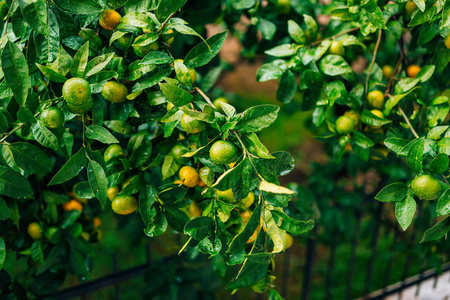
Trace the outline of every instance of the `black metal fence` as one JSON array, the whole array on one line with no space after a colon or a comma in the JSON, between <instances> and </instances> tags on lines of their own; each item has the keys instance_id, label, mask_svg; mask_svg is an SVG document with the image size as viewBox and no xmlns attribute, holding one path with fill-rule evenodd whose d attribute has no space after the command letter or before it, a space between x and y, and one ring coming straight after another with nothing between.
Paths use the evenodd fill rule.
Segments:
<instances>
[{"instance_id":1,"label":"black metal fence","mask_svg":"<svg viewBox=\"0 0 450 300\"><path fill-rule=\"evenodd\" d=\"M277 289L284 298L289 299L315 300L320 299L361 299L368 300L383 299L388 296L398 294L400 300L403 289L416 285L419 292L421 282L434 278L436 283L440 273L450 271L448 260L449 246L445 241L431 245L418 243L422 234L434 219L432 208L425 203L418 203L418 210L413 228L404 233L396 223L392 205L385 205L369 197L362 202L361 206L341 207L337 205L330 207L347 225L341 227L334 225L340 222L328 222L322 219L308 236L295 238L294 246L276 259L277 267L273 274L277 277ZM85 299L95 298L95 292L105 288L115 288L116 299L127 299L126 295L121 295L121 285L127 285L126 281L143 275L157 261L152 261L150 255L150 245L146 262L138 266L124 270L115 270L110 275L60 291L51 297L57 299L72 299L78 297ZM222 290L216 298L223 299L256 299L265 299L266 296L238 293L232 296ZM175 255L162 258L163 265L180 258ZM113 265L117 265L117 258L113 256Z\"/></svg>"}]
</instances>

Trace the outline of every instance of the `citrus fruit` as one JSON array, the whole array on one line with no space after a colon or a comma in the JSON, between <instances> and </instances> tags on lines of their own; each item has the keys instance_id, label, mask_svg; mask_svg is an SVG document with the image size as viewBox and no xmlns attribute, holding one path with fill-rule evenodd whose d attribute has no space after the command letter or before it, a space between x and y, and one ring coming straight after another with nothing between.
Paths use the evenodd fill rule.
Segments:
<instances>
[{"instance_id":1,"label":"citrus fruit","mask_svg":"<svg viewBox=\"0 0 450 300\"><path fill-rule=\"evenodd\" d=\"M384 78L389 79L392 77L393 72L393 68L389 65L385 65L384 67L383 65L382 71Z\"/></svg>"},{"instance_id":2,"label":"citrus fruit","mask_svg":"<svg viewBox=\"0 0 450 300\"><path fill-rule=\"evenodd\" d=\"M174 159L174 160L180 164L185 164L188 160L189 162L189 158L185 157L183 157L184 154L188 152L188 148L180 144L176 144L172 149L171 152Z\"/></svg>"},{"instance_id":3,"label":"citrus fruit","mask_svg":"<svg viewBox=\"0 0 450 300\"><path fill-rule=\"evenodd\" d=\"M225 200L230 203L235 203L236 201L236 200L233 195L232 189L229 189L224 191L216 190L216 195L217 195L219 199Z\"/></svg>"},{"instance_id":4,"label":"citrus fruit","mask_svg":"<svg viewBox=\"0 0 450 300\"><path fill-rule=\"evenodd\" d=\"M384 119L384 117L383 113L379 110L371 110L370 112L374 115L380 118ZM383 126L379 125L370 125L368 126L372 129L379 129Z\"/></svg>"},{"instance_id":5,"label":"citrus fruit","mask_svg":"<svg viewBox=\"0 0 450 300\"><path fill-rule=\"evenodd\" d=\"M74 191L71 191L69 194L69 195L71 198L76 200L80 202L81 203L86 204L88 203L88 199L84 198L82 198L78 197Z\"/></svg>"},{"instance_id":6,"label":"citrus fruit","mask_svg":"<svg viewBox=\"0 0 450 300\"><path fill-rule=\"evenodd\" d=\"M240 211L240 216L242 217L244 224L247 224L251 216L252 215L250 211L246 210L241 212Z\"/></svg>"},{"instance_id":7,"label":"citrus fruit","mask_svg":"<svg viewBox=\"0 0 450 300\"><path fill-rule=\"evenodd\" d=\"M408 0L405 6L405 11L406 9L407 14L412 15L417 8L417 6L414 2L413 0Z\"/></svg>"},{"instance_id":8,"label":"citrus fruit","mask_svg":"<svg viewBox=\"0 0 450 300\"><path fill-rule=\"evenodd\" d=\"M100 218L98 217L94 217L93 220L93 227L94 229L98 229L101 225L101 223L102 223Z\"/></svg>"},{"instance_id":9,"label":"citrus fruit","mask_svg":"<svg viewBox=\"0 0 450 300\"><path fill-rule=\"evenodd\" d=\"M369 104L372 108L380 110L383 109L384 105L384 95L381 91L375 90L368 93L367 100Z\"/></svg>"},{"instance_id":10,"label":"citrus fruit","mask_svg":"<svg viewBox=\"0 0 450 300\"><path fill-rule=\"evenodd\" d=\"M411 183L411 187L415 195L424 200L432 200L436 198L440 194L441 190L441 186L438 180L430 175L420 175L415 178Z\"/></svg>"},{"instance_id":11,"label":"citrus fruit","mask_svg":"<svg viewBox=\"0 0 450 300\"><path fill-rule=\"evenodd\" d=\"M238 204L239 208L243 209L247 209L254 203L255 197L254 193L252 192L250 192L247 196L247 197L241 200L240 200Z\"/></svg>"},{"instance_id":12,"label":"citrus fruit","mask_svg":"<svg viewBox=\"0 0 450 300\"><path fill-rule=\"evenodd\" d=\"M90 239L90 237L89 233L85 232L82 232L80 236L87 241L91 240Z\"/></svg>"},{"instance_id":13,"label":"citrus fruit","mask_svg":"<svg viewBox=\"0 0 450 300\"><path fill-rule=\"evenodd\" d=\"M198 186L202 188L206 187L206 183L201 179L199 179Z\"/></svg>"},{"instance_id":14,"label":"citrus fruit","mask_svg":"<svg viewBox=\"0 0 450 300\"><path fill-rule=\"evenodd\" d=\"M349 117L344 115L345 116L340 116L336 121L336 129L339 134L347 134L351 132L354 129L355 125L355 124L352 118Z\"/></svg>"},{"instance_id":15,"label":"citrus fruit","mask_svg":"<svg viewBox=\"0 0 450 300\"><path fill-rule=\"evenodd\" d=\"M84 79L75 77L68 80L64 83L62 90L62 94L68 106L69 111L75 114L82 114L87 112L93 105L93 101L91 97L91 89L89 83Z\"/></svg>"},{"instance_id":16,"label":"citrus fruit","mask_svg":"<svg viewBox=\"0 0 450 300\"><path fill-rule=\"evenodd\" d=\"M338 56L343 56L345 53L345 49L342 43L343 42L333 41L328 51L331 54L340 55Z\"/></svg>"},{"instance_id":17,"label":"citrus fruit","mask_svg":"<svg viewBox=\"0 0 450 300\"><path fill-rule=\"evenodd\" d=\"M116 213L121 215L125 215L130 214L136 211L137 207L137 201L134 196L120 195L114 198L112 202L112 210Z\"/></svg>"},{"instance_id":18,"label":"citrus fruit","mask_svg":"<svg viewBox=\"0 0 450 300\"><path fill-rule=\"evenodd\" d=\"M116 157L120 157L124 155L124 152L121 146L117 144L113 144L109 146L108 147L104 153L104 159L106 163L112 159Z\"/></svg>"},{"instance_id":19,"label":"citrus fruit","mask_svg":"<svg viewBox=\"0 0 450 300\"><path fill-rule=\"evenodd\" d=\"M420 66L416 65L410 65L409 67L408 65L407 72L407 76L411 78L416 78L418 73L419 73L421 69Z\"/></svg>"},{"instance_id":20,"label":"citrus fruit","mask_svg":"<svg viewBox=\"0 0 450 300\"><path fill-rule=\"evenodd\" d=\"M53 237L59 230L59 228L57 227L49 227L45 232L45 238L49 241L51 241Z\"/></svg>"},{"instance_id":21,"label":"citrus fruit","mask_svg":"<svg viewBox=\"0 0 450 300\"><path fill-rule=\"evenodd\" d=\"M182 129L186 132L190 134L194 134L198 133L202 131L206 128L206 123L196 119L186 114L181 118L181 122L180 122Z\"/></svg>"},{"instance_id":22,"label":"citrus fruit","mask_svg":"<svg viewBox=\"0 0 450 300\"><path fill-rule=\"evenodd\" d=\"M291 5L290 0L277 0L276 7L277 7L277 11L281 14L288 14L291 10Z\"/></svg>"},{"instance_id":23,"label":"citrus fruit","mask_svg":"<svg viewBox=\"0 0 450 300\"><path fill-rule=\"evenodd\" d=\"M252 243L256 241L258 233L259 233L260 229L261 226L259 225L258 224L257 228L252 235L247 241L246 243Z\"/></svg>"},{"instance_id":24,"label":"citrus fruit","mask_svg":"<svg viewBox=\"0 0 450 300\"><path fill-rule=\"evenodd\" d=\"M357 111L353 110L349 110L351 111L346 111L344 114L344 116L346 116L352 119L355 125L354 128L355 130L359 128L360 124L360 115Z\"/></svg>"},{"instance_id":25,"label":"citrus fruit","mask_svg":"<svg viewBox=\"0 0 450 300\"><path fill-rule=\"evenodd\" d=\"M107 196L110 201L111 201L116 197L119 192L119 187L115 186L117 187L112 187L107 190Z\"/></svg>"},{"instance_id":26,"label":"citrus fruit","mask_svg":"<svg viewBox=\"0 0 450 300\"><path fill-rule=\"evenodd\" d=\"M448 35L447 36L444 40L445 45L449 50L450 48L450 34Z\"/></svg>"},{"instance_id":27,"label":"citrus fruit","mask_svg":"<svg viewBox=\"0 0 450 300\"><path fill-rule=\"evenodd\" d=\"M124 51L128 50L131 45L133 41L132 36L131 34L127 34L117 39L117 45L120 49Z\"/></svg>"},{"instance_id":28,"label":"citrus fruit","mask_svg":"<svg viewBox=\"0 0 450 300\"><path fill-rule=\"evenodd\" d=\"M83 210L83 207L81 203L73 199L63 204L63 210L67 212L76 210L81 211Z\"/></svg>"},{"instance_id":29,"label":"citrus fruit","mask_svg":"<svg viewBox=\"0 0 450 300\"><path fill-rule=\"evenodd\" d=\"M34 240L38 240L42 238L43 236L43 231L42 227L39 223L35 222L33 222L28 225L27 232L32 239Z\"/></svg>"},{"instance_id":30,"label":"citrus fruit","mask_svg":"<svg viewBox=\"0 0 450 300\"><path fill-rule=\"evenodd\" d=\"M229 103L227 99L223 97L220 97L218 98L213 101L213 105L214 105L216 109L223 112L223 107L222 109L221 103L229 104L227 103Z\"/></svg>"},{"instance_id":31,"label":"citrus fruit","mask_svg":"<svg viewBox=\"0 0 450 300\"><path fill-rule=\"evenodd\" d=\"M50 107L43 110L40 118L46 127L51 128L58 128L63 126L64 122L64 115L60 109L56 107Z\"/></svg>"},{"instance_id":32,"label":"citrus fruit","mask_svg":"<svg viewBox=\"0 0 450 300\"><path fill-rule=\"evenodd\" d=\"M209 152L211 160L215 163L220 164L227 164L232 162L236 160L235 159L237 154L237 150L233 143L232 143L228 141L216 141L211 147Z\"/></svg>"},{"instance_id":33,"label":"citrus fruit","mask_svg":"<svg viewBox=\"0 0 450 300\"><path fill-rule=\"evenodd\" d=\"M287 249L291 247L293 243L293 238L290 234L286 233L286 240L285 249Z\"/></svg>"},{"instance_id":34,"label":"citrus fruit","mask_svg":"<svg viewBox=\"0 0 450 300\"><path fill-rule=\"evenodd\" d=\"M121 15L117 12L113 10L109 9L105 10L105 12L104 10L99 19L99 22L100 26L107 30L114 30L120 22L121 18Z\"/></svg>"},{"instance_id":35,"label":"citrus fruit","mask_svg":"<svg viewBox=\"0 0 450 300\"><path fill-rule=\"evenodd\" d=\"M127 100L126 96L128 95L128 91L127 87L123 84L114 81L110 81L105 84L102 89L101 94L105 99L114 103L121 103Z\"/></svg>"},{"instance_id":36,"label":"citrus fruit","mask_svg":"<svg viewBox=\"0 0 450 300\"><path fill-rule=\"evenodd\" d=\"M190 214L194 217L200 217L202 214L202 210L195 201L192 201L189 206L189 210Z\"/></svg>"},{"instance_id":37,"label":"citrus fruit","mask_svg":"<svg viewBox=\"0 0 450 300\"><path fill-rule=\"evenodd\" d=\"M179 177L182 182L184 186L191 188L197 186L200 179L197 170L190 166L184 166L180 169L179 173Z\"/></svg>"},{"instance_id":38,"label":"citrus fruit","mask_svg":"<svg viewBox=\"0 0 450 300\"><path fill-rule=\"evenodd\" d=\"M159 45L157 41L156 41L144 46L133 46L135 54L140 57L143 57L149 53L153 51L155 51L159 49Z\"/></svg>"}]
</instances>

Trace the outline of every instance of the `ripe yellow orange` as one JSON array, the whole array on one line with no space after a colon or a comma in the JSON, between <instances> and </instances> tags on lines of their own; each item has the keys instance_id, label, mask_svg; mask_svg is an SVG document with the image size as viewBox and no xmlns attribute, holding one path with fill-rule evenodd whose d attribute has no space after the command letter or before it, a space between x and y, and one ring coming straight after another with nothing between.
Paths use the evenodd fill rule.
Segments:
<instances>
[{"instance_id":1,"label":"ripe yellow orange","mask_svg":"<svg viewBox=\"0 0 450 300\"><path fill-rule=\"evenodd\" d=\"M98 229L101 225L101 223L102 223L100 218L98 217L94 217L93 220L93 227L94 229Z\"/></svg>"},{"instance_id":2,"label":"ripe yellow orange","mask_svg":"<svg viewBox=\"0 0 450 300\"><path fill-rule=\"evenodd\" d=\"M190 166L184 166L180 169L179 173L179 177L182 182L184 186L191 188L197 186L200 179L199 175L197 171L197 170Z\"/></svg>"},{"instance_id":3,"label":"ripe yellow orange","mask_svg":"<svg viewBox=\"0 0 450 300\"><path fill-rule=\"evenodd\" d=\"M410 65L409 67L408 65L407 72L407 76L411 78L416 78L418 73L420 72L421 68L420 66L416 65Z\"/></svg>"},{"instance_id":4,"label":"ripe yellow orange","mask_svg":"<svg viewBox=\"0 0 450 300\"><path fill-rule=\"evenodd\" d=\"M367 97L367 100L369 104L372 108L380 110L383 109L385 100L384 99L384 95L381 91L377 90L370 91Z\"/></svg>"},{"instance_id":5,"label":"ripe yellow orange","mask_svg":"<svg viewBox=\"0 0 450 300\"><path fill-rule=\"evenodd\" d=\"M290 234L286 233L286 240L285 249L287 249L291 247L293 243L293 238Z\"/></svg>"},{"instance_id":6,"label":"ripe yellow orange","mask_svg":"<svg viewBox=\"0 0 450 300\"><path fill-rule=\"evenodd\" d=\"M121 20L121 15L117 12L113 10L109 9L105 10L105 12L104 10L99 19L99 22L100 26L107 30L114 30L120 22Z\"/></svg>"},{"instance_id":7,"label":"ripe yellow orange","mask_svg":"<svg viewBox=\"0 0 450 300\"><path fill-rule=\"evenodd\" d=\"M200 217L202 214L202 210L195 201L192 201L189 206L189 210L190 214L194 217Z\"/></svg>"},{"instance_id":8,"label":"ripe yellow orange","mask_svg":"<svg viewBox=\"0 0 450 300\"><path fill-rule=\"evenodd\" d=\"M70 200L70 201L63 204L63 210L67 212L76 210L81 211L83 210L83 207L81 203L74 199Z\"/></svg>"},{"instance_id":9,"label":"ripe yellow orange","mask_svg":"<svg viewBox=\"0 0 450 300\"><path fill-rule=\"evenodd\" d=\"M246 210L241 212L240 211L240 216L242 217L244 224L247 224L251 216L252 215L250 211Z\"/></svg>"}]
</instances>

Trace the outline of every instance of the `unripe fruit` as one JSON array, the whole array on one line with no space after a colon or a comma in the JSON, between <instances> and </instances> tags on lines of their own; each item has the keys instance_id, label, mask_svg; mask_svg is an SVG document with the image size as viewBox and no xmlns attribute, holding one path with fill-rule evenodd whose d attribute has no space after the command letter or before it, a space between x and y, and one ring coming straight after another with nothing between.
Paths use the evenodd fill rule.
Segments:
<instances>
[{"instance_id":1,"label":"unripe fruit","mask_svg":"<svg viewBox=\"0 0 450 300\"><path fill-rule=\"evenodd\" d=\"M130 214L136 211L138 205L136 200L135 197L131 196L124 195L120 195L116 197L115 197L112 202L112 210L116 213L121 215L125 215Z\"/></svg>"},{"instance_id":2,"label":"unripe fruit","mask_svg":"<svg viewBox=\"0 0 450 300\"><path fill-rule=\"evenodd\" d=\"M99 19L99 22L100 26L107 30L114 30L120 22L121 18L121 15L117 12L113 10L109 9L106 9L101 15Z\"/></svg>"},{"instance_id":3,"label":"unripe fruit","mask_svg":"<svg viewBox=\"0 0 450 300\"><path fill-rule=\"evenodd\" d=\"M223 97L218 97L220 98L215 99L213 102L214 107L218 110L222 112L223 112L223 110L221 104L222 103L228 104L229 103L227 99Z\"/></svg>"},{"instance_id":4,"label":"unripe fruit","mask_svg":"<svg viewBox=\"0 0 450 300\"><path fill-rule=\"evenodd\" d=\"M192 201L189 206L189 210L190 214L194 217L200 217L202 214L202 210L195 201Z\"/></svg>"},{"instance_id":5,"label":"unripe fruit","mask_svg":"<svg viewBox=\"0 0 450 300\"><path fill-rule=\"evenodd\" d=\"M392 76L393 72L393 68L389 65L385 65L384 67L383 65L382 72L385 79L390 79Z\"/></svg>"},{"instance_id":6,"label":"unripe fruit","mask_svg":"<svg viewBox=\"0 0 450 300\"><path fill-rule=\"evenodd\" d=\"M40 118L46 127L51 128L58 128L63 126L64 122L64 115L60 109L56 107L48 107L50 108L46 108L41 114Z\"/></svg>"},{"instance_id":7,"label":"unripe fruit","mask_svg":"<svg viewBox=\"0 0 450 300\"><path fill-rule=\"evenodd\" d=\"M211 159L214 163L221 164L227 164L232 162L236 160L237 150L233 143L232 143L228 141L217 141L211 146L209 154Z\"/></svg>"},{"instance_id":8,"label":"unripe fruit","mask_svg":"<svg viewBox=\"0 0 450 300\"><path fill-rule=\"evenodd\" d=\"M140 57L143 57L149 53L153 51L155 51L159 49L159 46L158 41L156 41L144 46L133 46L135 54Z\"/></svg>"},{"instance_id":9,"label":"unripe fruit","mask_svg":"<svg viewBox=\"0 0 450 300\"><path fill-rule=\"evenodd\" d=\"M411 183L411 187L415 195L424 200L432 200L436 198L440 194L441 190L441 186L439 181L435 178L429 175L420 175L415 178Z\"/></svg>"},{"instance_id":10,"label":"unripe fruit","mask_svg":"<svg viewBox=\"0 0 450 300\"><path fill-rule=\"evenodd\" d=\"M291 247L293 243L293 238L290 234L286 233L286 240L285 249L287 249Z\"/></svg>"},{"instance_id":11,"label":"unripe fruit","mask_svg":"<svg viewBox=\"0 0 450 300\"><path fill-rule=\"evenodd\" d=\"M360 120L361 116L360 115L357 111L353 110L349 110L351 111L346 111L344 114L344 116L346 116L352 119L355 125L354 128L356 131L359 128L360 124Z\"/></svg>"},{"instance_id":12,"label":"unripe fruit","mask_svg":"<svg viewBox=\"0 0 450 300\"><path fill-rule=\"evenodd\" d=\"M132 39L132 35L131 34L127 34L117 39L117 44L120 49L124 51L128 50L130 47L133 41Z\"/></svg>"},{"instance_id":13,"label":"unripe fruit","mask_svg":"<svg viewBox=\"0 0 450 300\"><path fill-rule=\"evenodd\" d=\"M347 134L351 132L354 129L355 125L354 121L349 117L344 115L344 116L339 117L336 121L336 129L339 134Z\"/></svg>"},{"instance_id":14,"label":"unripe fruit","mask_svg":"<svg viewBox=\"0 0 450 300\"><path fill-rule=\"evenodd\" d=\"M91 97L91 90L90 85L84 78L75 78L68 79L64 84L62 90L62 94L67 104L69 111L75 114L83 114L93 107L93 101Z\"/></svg>"},{"instance_id":15,"label":"unripe fruit","mask_svg":"<svg viewBox=\"0 0 450 300\"><path fill-rule=\"evenodd\" d=\"M290 0L277 0L276 7L277 7L277 11L281 14L288 14L291 10L291 5Z\"/></svg>"},{"instance_id":16,"label":"unripe fruit","mask_svg":"<svg viewBox=\"0 0 450 300\"><path fill-rule=\"evenodd\" d=\"M184 154L188 152L188 150L185 146L178 144L173 147L171 151L173 157L176 162L180 164L184 164L189 161L189 158L185 157L183 157Z\"/></svg>"},{"instance_id":17,"label":"unripe fruit","mask_svg":"<svg viewBox=\"0 0 450 300\"><path fill-rule=\"evenodd\" d=\"M104 153L104 157L105 163L116 157L120 157L124 155L124 152L121 146L117 144L113 144L109 146L108 147Z\"/></svg>"},{"instance_id":18,"label":"unripe fruit","mask_svg":"<svg viewBox=\"0 0 450 300\"><path fill-rule=\"evenodd\" d=\"M179 173L179 177L183 184L187 187L192 188L198 185L199 180L200 180L198 172L192 167L190 166L185 166L180 169Z\"/></svg>"},{"instance_id":19,"label":"unripe fruit","mask_svg":"<svg viewBox=\"0 0 450 300\"><path fill-rule=\"evenodd\" d=\"M405 6L405 11L406 11L408 15L412 15L417 8L417 6L414 2L413 0L408 0Z\"/></svg>"},{"instance_id":20,"label":"unripe fruit","mask_svg":"<svg viewBox=\"0 0 450 300\"><path fill-rule=\"evenodd\" d=\"M343 42L333 41L328 51L331 54L342 56L345 54L345 49L342 43Z\"/></svg>"},{"instance_id":21,"label":"unripe fruit","mask_svg":"<svg viewBox=\"0 0 450 300\"><path fill-rule=\"evenodd\" d=\"M371 110L371 113L376 116L380 118L384 119L384 117L383 113L379 110ZM370 125L368 126L372 129L378 129L382 127L380 124L380 126L374 125Z\"/></svg>"},{"instance_id":22,"label":"unripe fruit","mask_svg":"<svg viewBox=\"0 0 450 300\"><path fill-rule=\"evenodd\" d=\"M444 40L445 45L449 50L450 48L450 34L448 35L447 36Z\"/></svg>"},{"instance_id":23,"label":"unripe fruit","mask_svg":"<svg viewBox=\"0 0 450 300\"><path fill-rule=\"evenodd\" d=\"M418 73L419 73L421 69L420 66L416 65L410 65L407 69L407 76L411 78L416 78Z\"/></svg>"},{"instance_id":24,"label":"unripe fruit","mask_svg":"<svg viewBox=\"0 0 450 300\"><path fill-rule=\"evenodd\" d=\"M381 91L375 90L373 91L372 91L368 94L367 99L369 104L372 108L380 110L383 109L385 100L384 99L384 95Z\"/></svg>"},{"instance_id":25,"label":"unripe fruit","mask_svg":"<svg viewBox=\"0 0 450 300\"><path fill-rule=\"evenodd\" d=\"M107 196L110 201L111 201L118 195L119 191L119 187L112 187L107 190Z\"/></svg>"},{"instance_id":26,"label":"unripe fruit","mask_svg":"<svg viewBox=\"0 0 450 300\"><path fill-rule=\"evenodd\" d=\"M43 231L42 227L39 223L35 222L33 222L28 225L27 232L32 239L34 240L38 240L42 238L43 236Z\"/></svg>"},{"instance_id":27,"label":"unripe fruit","mask_svg":"<svg viewBox=\"0 0 450 300\"><path fill-rule=\"evenodd\" d=\"M124 84L113 81L110 81L105 84L102 88L101 95L107 100L114 103L122 103L126 101L128 93L128 89L127 88Z\"/></svg>"},{"instance_id":28,"label":"unripe fruit","mask_svg":"<svg viewBox=\"0 0 450 300\"><path fill-rule=\"evenodd\" d=\"M196 119L186 114L181 118L180 124L183 130L188 133L190 134L194 134L198 133L202 131L206 128L206 123Z\"/></svg>"}]
</instances>

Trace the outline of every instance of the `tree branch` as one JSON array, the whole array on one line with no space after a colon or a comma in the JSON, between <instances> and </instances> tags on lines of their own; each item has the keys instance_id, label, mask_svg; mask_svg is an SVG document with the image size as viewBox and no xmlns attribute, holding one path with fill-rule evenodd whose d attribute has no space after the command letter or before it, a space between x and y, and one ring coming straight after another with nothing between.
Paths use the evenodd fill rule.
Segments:
<instances>
[{"instance_id":1,"label":"tree branch","mask_svg":"<svg viewBox=\"0 0 450 300\"><path fill-rule=\"evenodd\" d=\"M382 34L382 30L380 29L378 32L378 37L376 45L374 51L373 57L368 69L368 71L365 83L364 103L364 107L365 106L368 92L368 89L369 81L372 69L374 65L379 47L381 39Z\"/></svg>"},{"instance_id":2,"label":"tree branch","mask_svg":"<svg viewBox=\"0 0 450 300\"><path fill-rule=\"evenodd\" d=\"M415 138L419 138L419 136L415 130L414 129L405 113L402 109L403 108L398 107L399 112L401 113L407 124L408 124L411 131L415 137Z\"/></svg>"}]
</instances>

